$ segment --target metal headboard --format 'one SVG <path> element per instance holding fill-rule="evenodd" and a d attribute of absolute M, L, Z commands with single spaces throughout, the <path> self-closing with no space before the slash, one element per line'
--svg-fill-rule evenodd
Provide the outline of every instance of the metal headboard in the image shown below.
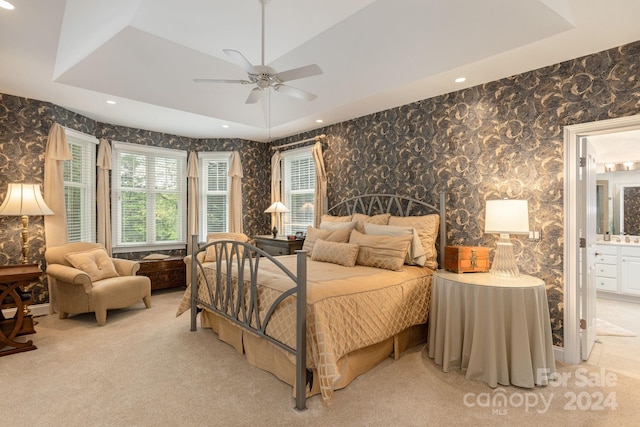
<path fill-rule="evenodd" d="M 365 194 L 347 199 L 329 208 L 327 212 L 335 215 L 340 214 L 351 215 L 355 213 L 362 213 L 368 215 L 387 213 L 398 216 L 402 216 L 423 215 L 433 213 L 438 213 L 440 218 L 438 261 L 439 268 L 444 268 L 444 259 L 447 235 L 446 228 L 446 215 L 445 198 L 446 194 L 442 191 L 439 198 L 439 207 L 405 196 L 386 194 Z"/>

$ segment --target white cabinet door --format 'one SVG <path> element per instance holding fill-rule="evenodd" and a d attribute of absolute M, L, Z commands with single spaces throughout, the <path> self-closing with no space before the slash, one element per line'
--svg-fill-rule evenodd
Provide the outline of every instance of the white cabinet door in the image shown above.
<path fill-rule="evenodd" d="M 634 256 L 622 256 L 621 261 L 621 292 L 623 293 L 635 295 L 640 295 L 640 257 Z"/>

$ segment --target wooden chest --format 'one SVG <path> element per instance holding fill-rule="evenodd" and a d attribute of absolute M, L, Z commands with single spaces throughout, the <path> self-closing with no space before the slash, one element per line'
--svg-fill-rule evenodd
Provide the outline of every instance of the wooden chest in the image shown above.
<path fill-rule="evenodd" d="M 186 266 L 183 261 L 183 257 L 171 257 L 166 259 L 156 260 L 137 260 L 140 264 L 140 268 L 137 274 L 149 277 L 151 281 L 151 289 L 153 290 L 177 287 L 185 287 L 186 279 Z"/>
<path fill-rule="evenodd" d="M 445 269 L 456 273 L 477 272 L 488 272 L 490 267 L 489 254 L 489 248 L 484 247 L 464 246 L 447 246 L 445 249 Z"/>

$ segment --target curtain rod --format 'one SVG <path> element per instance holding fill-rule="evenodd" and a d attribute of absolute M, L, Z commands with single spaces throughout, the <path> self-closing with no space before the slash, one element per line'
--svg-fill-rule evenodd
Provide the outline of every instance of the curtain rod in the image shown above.
<path fill-rule="evenodd" d="M 309 138 L 302 140 L 281 145 L 277 146 L 272 146 L 271 149 L 274 150 L 279 150 L 279 149 L 311 141 L 316 140 L 314 141 L 318 141 L 321 139 L 326 137 L 325 133 L 311 138 Z"/>

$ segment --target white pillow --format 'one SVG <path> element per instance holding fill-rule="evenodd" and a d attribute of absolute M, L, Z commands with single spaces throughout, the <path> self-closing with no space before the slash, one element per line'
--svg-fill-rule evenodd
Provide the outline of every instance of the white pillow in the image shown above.
<path fill-rule="evenodd" d="M 413 227 L 383 225 L 379 225 L 368 223 L 364 223 L 365 234 L 378 235 L 400 236 L 405 235 L 412 235 L 411 243 L 410 243 L 405 260 L 405 264 L 424 266 L 426 261 L 426 255 L 421 243 L 418 233 Z"/>

